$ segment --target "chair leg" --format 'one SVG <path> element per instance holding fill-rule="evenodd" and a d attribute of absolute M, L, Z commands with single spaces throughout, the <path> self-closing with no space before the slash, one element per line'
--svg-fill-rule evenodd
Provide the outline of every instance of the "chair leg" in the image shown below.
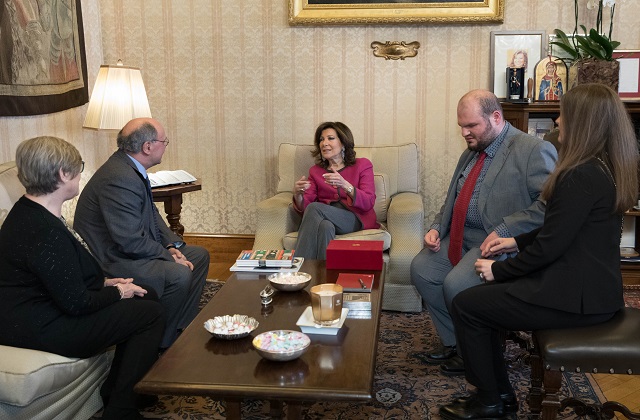
<path fill-rule="evenodd" d="M 544 398 L 542 402 L 542 420 L 552 420 L 556 419 L 559 410 L 561 406 L 559 395 L 562 381 L 562 372 L 555 370 L 544 370 Z"/>
<path fill-rule="evenodd" d="M 544 370 L 543 372 L 542 360 L 540 356 L 534 348 L 530 355 L 531 377 L 531 387 L 527 399 L 531 414 L 536 415 L 540 414 L 542 407 L 542 402 L 544 395 L 543 389 L 542 387 Z"/>

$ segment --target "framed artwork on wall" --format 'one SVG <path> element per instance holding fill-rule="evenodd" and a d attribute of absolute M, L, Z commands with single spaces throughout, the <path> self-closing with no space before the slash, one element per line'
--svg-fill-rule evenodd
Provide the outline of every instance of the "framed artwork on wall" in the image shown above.
<path fill-rule="evenodd" d="M 619 83 L 618 92 L 621 99 L 626 100 L 636 100 L 640 99 L 640 50 L 613 50 L 613 58 L 617 60 L 620 64 Z"/>
<path fill-rule="evenodd" d="M 568 72 L 567 67 L 562 59 L 554 56 L 548 55 L 540 60 L 535 66 L 534 91 L 534 101 L 559 101 L 568 88 Z"/>
<path fill-rule="evenodd" d="M 387 0 L 289 0 L 289 25 L 332 25 L 355 24 L 391 24 L 414 23 L 489 22 L 503 23 L 504 18 L 504 8 L 505 0 L 470 0 L 464 1 L 442 0 Z"/>
<path fill-rule="evenodd" d="M 87 72 L 80 0 L 70 0 L 56 3 L 59 8 L 44 8 L 38 13 L 30 14 L 18 7 L 20 2 L 6 1 L 0 3 L 0 22 L 2 45 L 0 49 L 0 116 L 22 116 L 48 114 L 80 106 L 88 102 Z"/>
<path fill-rule="evenodd" d="M 524 78 L 525 82 L 530 78 L 533 78 L 533 67 L 541 58 L 544 54 L 547 46 L 546 41 L 545 31 L 492 31 L 490 45 L 490 89 L 499 98 L 504 100 L 507 96 L 507 73 L 506 69 L 509 67 L 525 67 L 525 72 Z"/>

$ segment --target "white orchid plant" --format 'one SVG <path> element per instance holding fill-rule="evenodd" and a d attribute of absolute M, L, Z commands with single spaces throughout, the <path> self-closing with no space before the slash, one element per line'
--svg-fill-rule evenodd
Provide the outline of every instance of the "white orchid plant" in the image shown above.
<path fill-rule="evenodd" d="M 550 43 L 557 46 L 565 52 L 569 56 L 568 61 L 573 62 L 581 59 L 592 58 L 607 61 L 613 61 L 612 53 L 614 49 L 618 47 L 620 42 L 611 40 L 613 28 L 613 21 L 616 4 L 616 0 L 587 0 L 587 9 L 593 9 L 597 8 L 596 26 L 588 31 L 584 25 L 578 25 L 578 0 L 574 0 L 575 26 L 572 37 L 567 36 L 566 33 L 559 29 L 554 30 L 558 39 Z M 605 9 L 609 8 L 609 28 L 608 35 L 604 34 L 603 29 Z M 578 34 L 578 26 L 582 29 L 583 33 Z"/>

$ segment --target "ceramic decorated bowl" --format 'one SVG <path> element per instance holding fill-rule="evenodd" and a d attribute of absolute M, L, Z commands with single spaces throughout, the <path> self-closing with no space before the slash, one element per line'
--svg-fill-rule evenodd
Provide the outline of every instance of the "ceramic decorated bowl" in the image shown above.
<path fill-rule="evenodd" d="M 266 332 L 260 334 L 253 339 L 253 345 L 256 350 L 263 358 L 274 361 L 287 361 L 297 359 L 306 351 L 310 344 L 310 338 L 305 334 L 298 331 L 288 330 L 274 330 Z"/>

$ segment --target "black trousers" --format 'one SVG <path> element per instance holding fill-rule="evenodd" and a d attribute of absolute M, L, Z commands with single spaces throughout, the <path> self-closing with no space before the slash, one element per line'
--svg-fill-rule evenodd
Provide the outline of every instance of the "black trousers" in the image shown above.
<path fill-rule="evenodd" d="M 592 315 L 576 314 L 531 304 L 516 298 L 506 293 L 511 283 L 487 283 L 464 290 L 454 298 L 452 305 L 452 317 L 454 322 L 459 352 L 465 363 L 465 373 L 467 381 L 478 389 L 478 394 L 484 403 L 498 403 L 500 394 L 514 392 L 508 378 L 507 369 L 503 355 L 501 331 L 529 331 L 554 328 L 568 328 L 592 325 L 606 321 L 612 317 L 613 313 Z"/>
<path fill-rule="evenodd" d="M 144 375 L 158 358 L 158 350 L 165 326 L 165 318 L 164 311 L 153 288 L 142 286 L 149 292 L 142 298 L 123 299 L 114 304 L 93 313 L 77 316 L 63 315 L 49 325 L 38 349 L 70 357 L 88 358 L 114 345 L 116 349 L 110 372 L 101 389 L 103 400 L 107 402 L 102 419 L 122 419 L 137 415 L 136 402 L 137 395 L 133 391 L 133 387 Z"/>

